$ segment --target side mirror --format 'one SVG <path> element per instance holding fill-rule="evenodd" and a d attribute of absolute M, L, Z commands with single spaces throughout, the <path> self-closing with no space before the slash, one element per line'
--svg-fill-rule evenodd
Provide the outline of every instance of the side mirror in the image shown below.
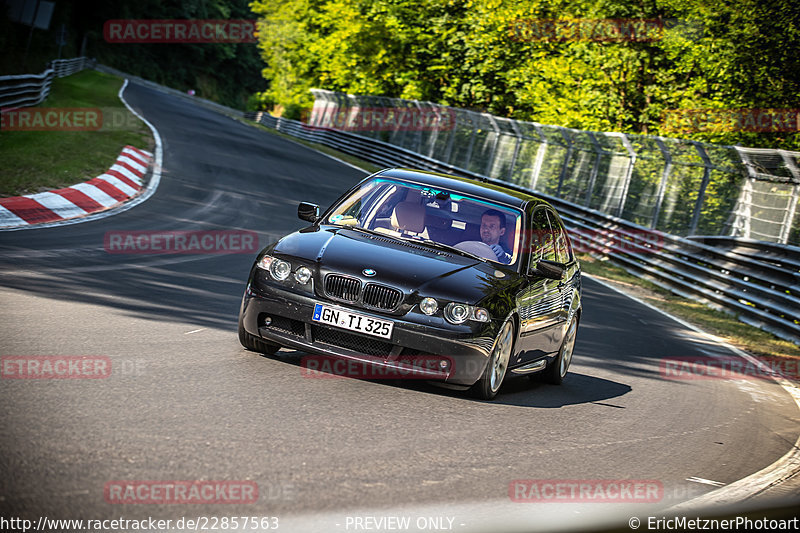
<path fill-rule="evenodd" d="M 320 208 L 318 205 L 306 202 L 301 202 L 298 207 L 298 218 L 309 222 L 314 223 L 319 220 L 320 216 Z"/>
<path fill-rule="evenodd" d="M 567 267 L 563 263 L 547 260 L 539 260 L 535 272 L 539 275 L 549 279 L 562 280 Z"/>

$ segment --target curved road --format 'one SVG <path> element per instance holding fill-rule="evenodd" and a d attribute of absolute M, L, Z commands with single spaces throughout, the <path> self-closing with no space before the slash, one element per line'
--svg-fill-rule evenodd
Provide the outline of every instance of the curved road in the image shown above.
<path fill-rule="evenodd" d="M 800 432 L 797 405 L 782 388 L 769 381 L 669 381 L 659 375 L 662 357 L 729 355 L 680 324 L 590 280 L 585 280 L 584 313 L 571 374 L 562 387 L 512 380 L 495 403 L 482 403 L 456 393 L 418 383 L 389 383 L 301 377 L 298 352 L 282 350 L 279 357 L 263 357 L 240 348 L 236 335 L 236 314 L 253 255 L 138 255 L 105 253 L 102 242 L 107 231 L 244 229 L 258 232 L 262 243 L 297 228 L 296 205 L 301 199 L 327 205 L 364 174 L 316 152 L 150 88 L 129 84 L 125 99 L 157 127 L 165 143 L 162 182 L 154 197 L 130 210 L 101 220 L 55 228 L 0 233 L 0 355 L 108 355 L 115 371 L 105 380 L 0 380 L 0 511 L 3 516 L 74 518 L 157 517 L 217 515 L 279 516 L 288 532 L 293 517 L 321 516 L 317 531 L 347 531 L 343 518 L 353 509 L 446 509 L 445 504 L 463 504 L 452 529 L 465 530 L 476 523 L 469 502 L 480 502 L 483 515 L 507 508 L 535 516 L 544 508 L 530 503 L 510 504 L 508 486 L 513 479 L 588 479 L 657 480 L 665 486 L 662 508 L 710 491 L 715 486 L 686 480 L 698 477 L 725 485 L 766 467 L 790 450 Z M 257 503 L 233 505 L 121 505 L 104 501 L 103 486 L 111 480 L 199 480 L 255 480 L 261 493 Z M 609 509 L 597 503 L 577 507 L 562 517 L 562 524 Z"/>

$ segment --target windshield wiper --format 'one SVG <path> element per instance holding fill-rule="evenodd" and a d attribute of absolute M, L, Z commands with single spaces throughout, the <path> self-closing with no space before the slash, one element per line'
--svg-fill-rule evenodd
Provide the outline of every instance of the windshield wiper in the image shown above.
<path fill-rule="evenodd" d="M 429 239 L 403 239 L 412 242 L 420 242 L 436 248 L 444 250 L 484 262 L 488 262 L 488 259 L 452 246 Z"/>
<path fill-rule="evenodd" d="M 466 257 L 478 260 L 482 262 L 488 262 L 488 259 L 443 243 L 429 239 L 421 238 L 410 238 L 400 237 L 366 228 L 359 226 L 350 226 L 335 224 L 338 227 L 356 230 L 369 234 L 408 243 L 420 243 L 428 245 L 432 247 L 451 252 Z"/>
<path fill-rule="evenodd" d="M 351 229 L 366 233 L 372 235 L 389 238 L 400 241 L 404 241 L 406 240 L 399 237 L 360 226 L 354 225 L 352 226 L 336 224 L 332 224 L 338 227 L 346 229 Z"/>

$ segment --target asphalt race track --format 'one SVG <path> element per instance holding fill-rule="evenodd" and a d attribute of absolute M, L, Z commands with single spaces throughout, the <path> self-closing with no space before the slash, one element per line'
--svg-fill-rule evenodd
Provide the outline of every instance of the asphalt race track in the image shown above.
<path fill-rule="evenodd" d="M 537 512 L 537 503 L 510 503 L 508 484 L 514 480 L 655 480 L 664 485 L 662 508 L 717 488 L 688 480 L 695 477 L 728 485 L 775 462 L 791 448 L 800 432 L 797 404 L 786 391 L 771 381 L 667 380 L 659 374 L 663 357 L 728 355 L 727 351 L 671 320 L 587 278 L 584 284 L 584 313 L 570 374 L 562 387 L 530 383 L 525 379 L 509 381 L 495 403 L 479 402 L 459 393 L 419 383 L 307 378 L 300 374 L 300 352 L 284 350 L 269 358 L 244 350 L 237 340 L 235 319 L 253 254 L 111 254 L 103 249 L 107 231 L 250 230 L 259 233 L 261 244 L 304 225 L 295 215 L 299 200 L 328 205 L 365 174 L 317 152 L 166 94 L 129 84 L 125 99 L 160 131 L 164 144 L 163 176 L 157 192 L 145 203 L 112 217 L 68 226 L 0 233 L 0 356 L 108 356 L 114 369 L 107 379 L 0 379 L 0 511 L 3 516 L 98 519 L 123 517 L 278 516 L 288 532 L 291 518 L 361 509 L 436 508 L 445 504 L 479 504 Z M 259 486 L 259 499 L 250 504 L 110 504 L 104 498 L 104 486 L 113 480 L 251 480 Z M 463 512 L 452 528 L 467 531 L 472 517 Z M 328 524 L 319 531 L 347 531 L 344 521 Z M 598 512 L 604 504 L 584 505 L 582 515 Z M 577 511 L 563 516 L 565 524 L 580 517 Z"/>

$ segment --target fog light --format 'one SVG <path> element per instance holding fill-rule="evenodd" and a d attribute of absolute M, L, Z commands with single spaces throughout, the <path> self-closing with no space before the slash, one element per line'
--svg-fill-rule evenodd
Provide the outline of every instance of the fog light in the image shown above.
<path fill-rule="evenodd" d="M 449 361 L 445 360 L 441 360 L 440 363 L 440 368 L 444 370 L 445 369 L 447 369 L 449 365 Z"/>
<path fill-rule="evenodd" d="M 272 321 L 272 318 L 268 316 L 266 317 L 263 319 L 264 326 L 270 326 Z"/>
<path fill-rule="evenodd" d="M 299 284 L 304 285 L 309 281 L 312 275 L 311 271 L 306 267 L 301 267 L 295 272 L 294 277 Z"/>
<path fill-rule="evenodd" d="M 438 304 L 436 300 L 430 297 L 426 297 L 421 301 L 419 305 L 422 312 L 427 315 L 431 315 L 435 314 L 438 309 Z"/>

